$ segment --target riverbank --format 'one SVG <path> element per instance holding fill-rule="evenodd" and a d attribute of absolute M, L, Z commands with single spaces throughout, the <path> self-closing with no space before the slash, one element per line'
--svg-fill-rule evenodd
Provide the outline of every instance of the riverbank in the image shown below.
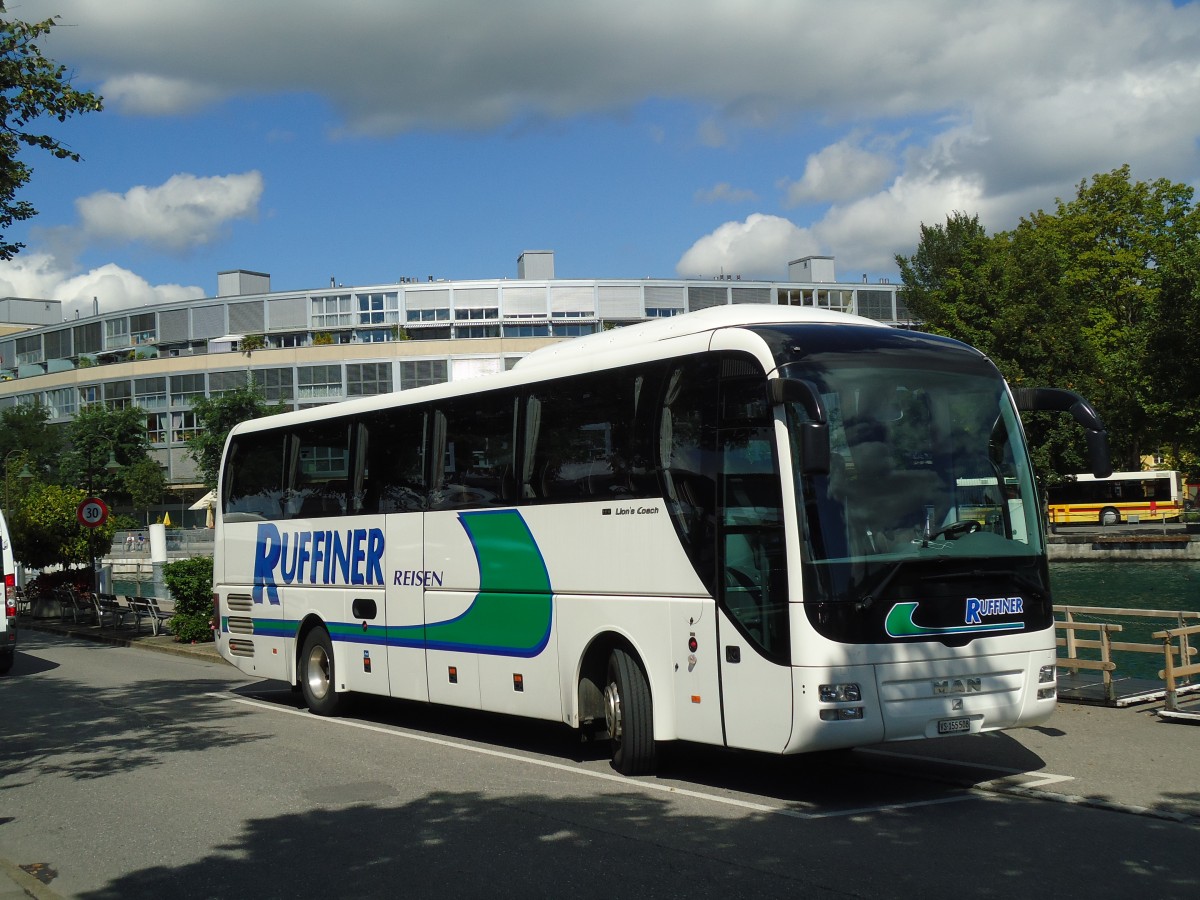
<path fill-rule="evenodd" d="M 1173 561 L 1200 562 L 1200 534 L 1191 533 L 1183 523 L 1126 524 L 1105 527 L 1095 526 L 1057 526 L 1047 537 L 1049 561 L 1093 561 L 1111 559 L 1147 561 Z"/>

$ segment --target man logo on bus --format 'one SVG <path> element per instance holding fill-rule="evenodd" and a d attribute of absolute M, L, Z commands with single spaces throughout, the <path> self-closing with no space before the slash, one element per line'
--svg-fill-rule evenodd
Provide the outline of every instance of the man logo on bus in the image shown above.
<path fill-rule="evenodd" d="M 261 523 L 258 527 L 254 558 L 253 601 L 262 604 L 265 592 L 268 603 L 275 605 L 280 603 L 277 588 L 280 580 L 285 584 L 307 584 L 384 585 L 382 565 L 384 549 L 383 529 L 347 529 L 343 532 L 330 530 L 281 532 L 273 523 Z"/>

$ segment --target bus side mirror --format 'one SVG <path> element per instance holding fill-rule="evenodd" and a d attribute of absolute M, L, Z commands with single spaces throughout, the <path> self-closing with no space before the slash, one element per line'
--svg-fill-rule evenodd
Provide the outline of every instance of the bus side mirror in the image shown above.
<path fill-rule="evenodd" d="M 798 378 L 772 378 L 768 383 L 769 399 L 772 405 L 788 403 L 798 403 L 803 406 L 810 421 L 797 424 L 797 440 L 800 450 L 801 474 L 827 474 L 830 469 L 830 445 L 828 419 L 819 391 L 812 383 Z"/>
<path fill-rule="evenodd" d="M 1090 403 L 1077 393 L 1063 389 L 1051 388 L 1020 388 L 1012 391 L 1019 411 L 1049 411 L 1068 412 L 1086 430 L 1090 467 L 1093 475 L 1098 478 L 1105 478 L 1111 475 L 1113 470 L 1111 465 L 1106 431 L 1100 418 Z"/>

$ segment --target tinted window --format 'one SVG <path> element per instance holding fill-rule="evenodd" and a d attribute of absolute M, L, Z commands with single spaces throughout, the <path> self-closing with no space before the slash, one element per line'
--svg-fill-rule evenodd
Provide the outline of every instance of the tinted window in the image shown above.
<path fill-rule="evenodd" d="M 536 388 L 526 405 L 524 458 L 522 468 L 522 496 L 528 500 L 554 502 L 624 499 L 657 495 L 658 489 L 654 476 L 652 429 L 659 388 L 656 370 L 641 368 L 571 378 Z"/>
<path fill-rule="evenodd" d="M 367 513 L 383 513 L 420 510 L 424 508 L 426 489 L 424 449 L 425 445 L 427 416 L 423 408 L 401 407 L 363 417 L 359 453 L 363 461 L 361 512 Z"/>
<path fill-rule="evenodd" d="M 266 519 L 281 519 L 284 514 L 284 494 L 287 435 L 281 432 L 242 435 L 235 439 L 231 447 L 224 476 L 224 500 L 222 507 L 224 515 L 239 514 Z"/>
<path fill-rule="evenodd" d="M 509 392 L 490 392 L 439 403 L 434 414 L 435 446 L 441 450 L 440 471 L 432 483 L 430 509 L 452 509 L 511 505 L 515 500 L 515 479 L 512 471 L 515 395 Z"/>

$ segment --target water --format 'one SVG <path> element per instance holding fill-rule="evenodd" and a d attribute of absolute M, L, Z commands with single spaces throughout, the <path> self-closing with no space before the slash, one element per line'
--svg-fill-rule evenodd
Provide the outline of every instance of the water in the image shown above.
<path fill-rule="evenodd" d="M 1132 561 L 1104 560 L 1092 562 L 1054 562 L 1050 567 L 1054 604 L 1061 605 L 1143 609 L 1200 611 L 1200 562 Z M 1173 620 L 1157 619 L 1135 620 L 1079 615 L 1077 621 L 1102 621 L 1119 622 L 1125 629 L 1113 640 L 1140 643 L 1155 643 L 1151 633 L 1178 624 Z M 1117 666 L 1116 675 L 1155 679 L 1164 662 L 1163 654 L 1113 652 Z M 1098 658 L 1097 651 L 1083 651 L 1080 655 L 1086 658 Z M 1096 635 L 1086 634 L 1087 639 L 1094 639 Z"/>

